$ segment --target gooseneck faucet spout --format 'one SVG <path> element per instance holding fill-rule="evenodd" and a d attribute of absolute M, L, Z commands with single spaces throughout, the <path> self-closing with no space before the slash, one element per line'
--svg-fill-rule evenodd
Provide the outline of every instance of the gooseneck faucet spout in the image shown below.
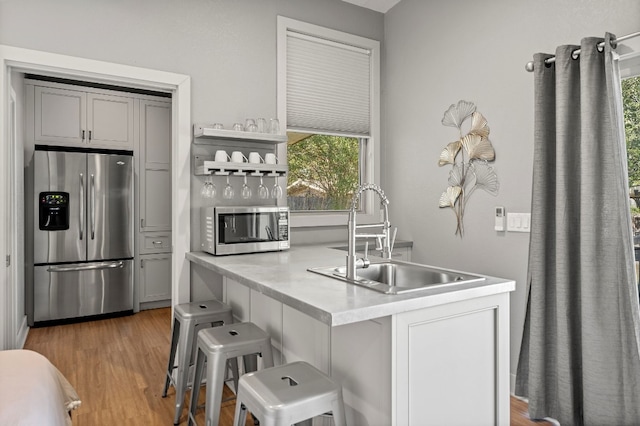
<path fill-rule="evenodd" d="M 381 251 L 381 257 L 390 260 L 395 240 L 395 232 L 391 237 L 391 227 L 389 219 L 388 210 L 389 202 L 383 191 L 378 185 L 368 183 L 358 186 L 353 196 L 349 213 L 348 226 L 348 248 L 346 270 L 346 278 L 352 280 L 356 280 L 356 268 L 365 268 L 369 266 L 369 261 L 367 258 L 367 250 L 365 250 L 365 256 L 361 259 L 356 259 L 356 240 L 363 238 L 376 238 L 377 249 Z M 383 222 L 373 224 L 357 225 L 356 220 L 356 213 L 357 205 L 364 191 L 373 191 L 379 196 L 382 210 L 383 208 Z M 358 234 L 357 230 L 363 228 L 382 228 L 382 233 L 366 233 Z"/>

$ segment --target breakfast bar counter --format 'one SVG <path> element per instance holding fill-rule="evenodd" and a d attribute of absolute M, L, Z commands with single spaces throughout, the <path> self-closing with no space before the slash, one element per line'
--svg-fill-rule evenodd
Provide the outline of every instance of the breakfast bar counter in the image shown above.
<path fill-rule="evenodd" d="M 308 271 L 308 268 L 345 266 L 346 252 L 325 246 L 295 246 L 288 251 L 222 256 L 215 256 L 202 252 L 187 252 L 188 260 L 221 276 L 223 301 L 231 306 L 235 321 L 251 321 L 270 334 L 276 364 L 305 360 L 330 375 L 342 385 L 348 425 L 464 424 L 509 425 L 509 292 L 515 289 L 515 281 L 492 277 L 400 294 L 387 294 Z M 333 424 L 329 418 L 315 418 L 313 425 Z"/>
<path fill-rule="evenodd" d="M 286 251 L 224 256 L 215 256 L 202 252 L 189 252 L 186 256 L 190 261 L 220 274 L 302 312 L 330 326 L 337 326 L 396 314 L 462 300 L 512 291 L 516 287 L 513 281 L 499 278 L 487 277 L 481 281 L 446 287 L 426 289 L 411 293 L 396 295 L 387 295 L 307 271 L 311 267 L 336 266 L 345 266 L 346 252 L 325 246 L 298 246 Z"/>

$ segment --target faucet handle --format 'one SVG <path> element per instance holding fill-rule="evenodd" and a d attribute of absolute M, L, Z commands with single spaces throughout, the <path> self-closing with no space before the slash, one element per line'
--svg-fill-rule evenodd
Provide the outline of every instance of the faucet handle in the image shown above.
<path fill-rule="evenodd" d="M 375 250 L 378 251 L 382 251 L 383 247 L 382 246 L 382 238 L 379 234 L 377 237 L 376 235 L 376 246 Z"/>
<path fill-rule="evenodd" d="M 397 232 L 398 228 L 396 227 L 395 226 L 389 247 L 390 254 L 392 253 L 395 243 Z"/>
<path fill-rule="evenodd" d="M 363 260 L 368 261 L 368 250 L 369 242 L 367 241 L 365 241 L 365 247 Z"/>

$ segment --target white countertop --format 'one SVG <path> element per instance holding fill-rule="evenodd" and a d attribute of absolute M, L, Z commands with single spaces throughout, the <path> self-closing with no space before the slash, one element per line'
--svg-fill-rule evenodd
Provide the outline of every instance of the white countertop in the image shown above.
<path fill-rule="evenodd" d="M 343 266 L 346 262 L 345 252 L 324 246 L 296 246 L 287 251 L 223 256 L 215 256 L 202 252 L 190 252 L 185 255 L 188 260 L 236 281 L 285 304 L 331 326 L 336 326 L 393 315 L 399 313 L 479 297 L 514 291 L 515 281 L 487 276 L 485 280 L 397 295 L 387 295 L 362 287 L 307 271 L 311 267 Z"/>

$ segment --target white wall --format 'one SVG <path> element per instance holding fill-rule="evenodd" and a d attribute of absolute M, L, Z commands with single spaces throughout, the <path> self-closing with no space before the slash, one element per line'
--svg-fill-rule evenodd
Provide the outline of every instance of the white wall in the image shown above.
<path fill-rule="evenodd" d="M 385 15 L 385 65 L 383 71 L 383 101 L 385 154 L 383 158 L 383 186 L 389 195 L 392 221 L 399 226 L 398 238 L 414 240 L 413 261 L 478 272 L 517 280 L 517 288 L 511 298 L 511 372 L 516 371 L 524 317 L 529 234 L 498 233 L 493 230 L 494 206 L 504 206 L 508 212 L 530 212 L 532 177 L 533 135 L 533 75 L 523 68 L 536 52 L 554 52 L 558 44 L 580 44 L 580 39 L 587 36 L 603 36 L 606 30 L 620 36 L 640 30 L 640 3 L 635 0 L 596 1 L 566 0 L 511 1 L 444 0 L 440 1 L 403 0 Z M 455 218 L 451 210 L 438 208 L 439 195 L 446 189 L 449 169 L 436 165 L 443 147 L 457 138 L 456 130 L 441 124 L 444 110 L 461 99 L 473 101 L 488 120 L 491 131 L 490 138 L 496 150 L 495 168 L 500 179 L 500 192 L 497 198 L 479 190 L 470 199 L 465 216 L 465 237 L 454 236 Z"/>

